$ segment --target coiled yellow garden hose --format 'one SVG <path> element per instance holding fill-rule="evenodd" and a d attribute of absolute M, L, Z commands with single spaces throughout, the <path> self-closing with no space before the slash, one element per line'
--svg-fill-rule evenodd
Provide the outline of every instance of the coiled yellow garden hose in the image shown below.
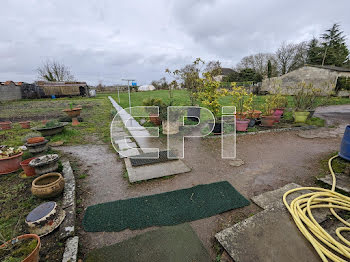
<path fill-rule="evenodd" d="M 344 258 L 350 259 L 350 241 L 345 239 L 341 234 L 342 231 L 350 231 L 350 223 L 347 222 L 336 213 L 333 209 L 350 210 L 350 198 L 339 193 L 335 192 L 336 178 L 332 166 L 332 160 L 339 156 L 336 155 L 329 159 L 328 164 L 333 180 L 333 182 L 331 190 L 314 187 L 305 187 L 293 189 L 285 193 L 283 197 L 283 201 L 293 218 L 300 231 L 313 246 L 323 261 L 330 261 L 345 262 L 350 260 L 344 260 Z M 342 242 L 342 243 L 336 240 L 322 228 L 314 218 L 311 211 L 316 208 L 329 208 L 333 215 L 346 226 L 336 228 L 336 234 Z M 286 199 L 289 194 L 301 190 L 311 190 L 315 192 L 304 194 L 294 199 L 289 206 Z"/>

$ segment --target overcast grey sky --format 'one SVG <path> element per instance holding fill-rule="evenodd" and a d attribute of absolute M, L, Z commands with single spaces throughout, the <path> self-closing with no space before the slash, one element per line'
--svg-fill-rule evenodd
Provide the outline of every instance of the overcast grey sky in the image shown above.
<path fill-rule="evenodd" d="M 0 47 L 0 81 L 10 80 L 32 82 L 37 79 L 36 69 L 44 60 L 54 59 L 68 65 L 77 80 L 86 81 L 90 84 L 97 84 L 100 80 L 104 84 L 120 83 L 122 77 L 132 77 L 137 79 L 139 84 L 147 84 L 154 80 L 165 76 L 164 68 L 177 69 L 199 57 L 205 60 L 220 60 L 225 67 L 233 67 L 244 56 L 259 52 L 274 52 L 281 42 L 298 42 L 318 36 L 335 22 L 339 22 L 346 35 L 350 34 L 350 21 L 349 17 L 350 1 L 346 0 L 329 1 L 323 0 L 292 1 L 278 0 L 246 1 L 226 0 L 119 0 L 112 1 L 94 0 L 40 0 L 1 0 Z"/>

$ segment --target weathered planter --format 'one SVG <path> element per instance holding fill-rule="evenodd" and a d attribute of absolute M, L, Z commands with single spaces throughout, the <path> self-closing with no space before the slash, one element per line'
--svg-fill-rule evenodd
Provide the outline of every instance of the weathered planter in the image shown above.
<path fill-rule="evenodd" d="M 162 122 L 161 121 L 158 115 L 154 114 L 149 114 L 150 122 L 151 122 L 155 125 L 160 126 Z"/>
<path fill-rule="evenodd" d="M 34 144 L 45 141 L 45 138 L 43 137 L 30 137 L 32 138 L 28 138 L 27 141 L 28 144 Z"/>
<path fill-rule="evenodd" d="M 188 117 L 187 118 L 192 121 L 198 123 L 200 119 L 200 107 L 190 107 L 187 109 L 187 113 Z"/>
<path fill-rule="evenodd" d="M 0 159 L 0 175 L 7 174 L 14 172 L 20 169 L 21 168 L 20 164 L 22 160 L 22 158 L 23 152 L 22 152 L 18 154 L 4 159 Z"/>
<path fill-rule="evenodd" d="M 20 163 L 21 166 L 23 170 L 27 177 L 28 176 L 34 176 L 36 175 L 35 170 L 33 167 L 29 166 L 30 161 L 36 158 L 37 157 L 32 157 L 34 158 L 30 158 L 25 160 Z"/>
<path fill-rule="evenodd" d="M 295 113 L 294 111 L 294 116 L 296 124 L 297 123 L 305 123 L 310 113 L 311 112 L 304 111 L 306 112 L 300 112 L 296 111 Z"/>
<path fill-rule="evenodd" d="M 247 131 L 248 125 L 250 121 L 251 120 L 236 120 L 236 130 L 242 132 L 243 132 Z"/>
<path fill-rule="evenodd" d="M 69 123 L 64 122 L 57 126 L 53 127 L 32 128 L 33 130 L 38 131 L 44 136 L 51 136 L 60 133 L 64 130 L 64 127 Z"/>
<path fill-rule="evenodd" d="M 23 121 L 18 123 L 21 125 L 22 129 L 30 129 L 30 123 L 32 122 L 28 121 Z"/>
<path fill-rule="evenodd" d="M 31 143 L 33 144 L 26 143 L 25 145 L 30 153 L 40 153 L 46 151 L 48 148 L 48 142 L 49 142 L 48 140 L 44 140 L 44 141 L 36 143 Z"/>
<path fill-rule="evenodd" d="M 178 122 L 163 121 L 162 123 L 163 133 L 164 134 L 168 134 L 170 135 L 179 133 L 179 126 L 180 126 Z"/>
<path fill-rule="evenodd" d="M 39 254 L 41 246 L 41 243 L 40 238 L 38 235 L 34 234 L 27 234 L 19 236 L 16 238 L 14 239 L 20 239 L 18 240 L 25 239 L 29 239 L 31 238 L 37 240 L 37 245 L 33 251 L 21 262 L 38 262 L 39 260 Z M 4 244 L 0 246 L 0 248 L 2 248 L 6 246 L 6 244 Z M 6 243 L 9 244 L 9 242 Z"/>
<path fill-rule="evenodd" d="M 52 172 L 58 169 L 58 164 L 59 156 L 56 154 L 52 154 L 48 155 L 45 155 L 37 158 L 31 161 L 30 161 L 29 165 L 32 167 L 36 168 L 35 169 L 36 174 L 39 175 Z"/>
<path fill-rule="evenodd" d="M 212 133 L 215 135 L 220 135 L 223 131 L 223 126 L 222 122 L 218 122 L 212 123 L 214 122 L 209 122 L 208 124 L 209 126 L 209 130 L 212 130 Z"/>
<path fill-rule="evenodd" d="M 51 201 L 49 202 L 45 202 L 38 206 L 29 213 L 26 218 L 25 221 L 28 227 L 28 231 L 41 237 L 46 235 L 50 233 L 60 225 L 63 221 L 66 215 L 64 210 L 58 206 L 56 202 Z"/>
<path fill-rule="evenodd" d="M 272 127 L 274 124 L 276 119 L 275 116 L 262 116 L 261 119 L 261 126 L 268 127 Z"/>
<path fill-rule="evenodd" d="M 37 178 L 32 182 L 32 186 L 31 190 L 32 194 L 40 198 L 49 198 L 57 196 L 62 193 L 65 183 L 63 176 L 59 173 L 47 173 Z"/>
<path fill-rule="evenodd" d="M 0 129 L 3 130 L 7 130 L 12 128 L 12 122 L 8 121 L 4 121 L 6 122 L 0 122 Z"/>
<path fill-rule="evenodd" d="M 65 112 L 68 116 L 72 118 L 74 117 L 78 117 L 80 115 L 82 108 L 75 108 L 71 109 L 66 109 L 62 111 Z"/>

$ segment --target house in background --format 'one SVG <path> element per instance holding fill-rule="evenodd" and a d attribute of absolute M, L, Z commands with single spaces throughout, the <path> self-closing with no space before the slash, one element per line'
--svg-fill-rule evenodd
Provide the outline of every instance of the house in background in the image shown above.
<path fill-rule="evenodd" d="M 221 74 L 217 76 L 214 77 L 215 82 L 216 81 L 220 81 L 221 82 L 225 76 L 229 75 L 231 73 L 236 72 L 233 69 L 229 68 L 221 68 Z"/>
<path fill-rule="evenodd" d="M 314 88 L 318 88 L 322 91 L 322 95 L 328 95 L 335 92 L 339 96 L 350 96 L 350 69 L 346 68 L 331 66 L 305 65 L 305 66 L 290 72 L 286 74 L 281 76 L 263 80 L 261 88 L 261 92 L 275 93 L 274 85 L 279 84 L 282 89 L 282 93 L 288 95 L 293 95 L 297 89 L 296 87 L 298 83 L 303 82 L 307 83 L 312 83 Z"/>

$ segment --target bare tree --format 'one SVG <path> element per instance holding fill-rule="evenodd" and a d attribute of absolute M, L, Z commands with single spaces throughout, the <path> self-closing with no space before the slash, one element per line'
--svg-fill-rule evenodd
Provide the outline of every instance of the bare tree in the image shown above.
<path fill-rule="evenodd" d="M 256 72 L 263 76 L 267 76 L 268 61 L 270 60 L 272 72 L 272 76 L 276 76 L 277 74 L 277 70 L 276 72 L 277 66 L 277 62 L 274 54 L 268 53 L 257 53 L 259 54 L 250 55 L 243 58 L 242 59 L 236 66 L 236 70 L 239 71 L 243 69 L 249 68 L 252 69 Z"/>
<path fill-rule="evenodd" d="M 40 79 L 48 81 L 73 81 L 74 77 L 71 73 L 68 67 L 63 64 L 53 60 L 54 61 L 47 61 L 40 67 L 38 67 L 37 72 Z"/>
<path fill-rule="evenodd" d="M 287 44 L 283 42 L 276 52 L 276 57 L 278 65 L 279 70 L 282 75 L 287 73 L 300 67 L 304 65 L 307 58 L 307 44 L 306 42 L 302 42 L 298 44 L 295 44 L 291 43 Z"/>
<path fill-rule="evenodd" d="M 206 64 L 205 71 L 206 72 L 210 72 L 213 77 L 216 76 L 220 75 L 222 71 L 222 69 L 220 61 L 210 61 Z"/>

